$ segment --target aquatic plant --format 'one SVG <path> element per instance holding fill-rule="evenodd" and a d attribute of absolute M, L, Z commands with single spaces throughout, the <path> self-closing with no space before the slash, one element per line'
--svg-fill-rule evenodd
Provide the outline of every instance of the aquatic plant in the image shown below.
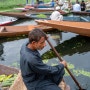
<path fill-rule="evenodd" d="M 90 77 L 90 72 L 89 71 L 85 71 L 84 69 L 79 70 L 81 69 L 76 69 L 73 63 L 72 65 L 69 61 L 68 63 L 68 67 L 75 76 L 83 75 L 87 77 Z M 50 60 L 49 59 L 45 59 L 42 61 L 46 64 L 48 64 Z M 69 76 L 69 75 L 66 69 L 65 70 L 65 76 Z M 51 63 L 51 66 L 54 66 L 58 64 L 59 63 Z M 57 60 L 56 58 L 55 60 Z"/>
<path fill-rule="evenodd" d="M 43 14 L 42 14 L 35 15 L 39 18 L 47 18 L 47 16 Z"/>

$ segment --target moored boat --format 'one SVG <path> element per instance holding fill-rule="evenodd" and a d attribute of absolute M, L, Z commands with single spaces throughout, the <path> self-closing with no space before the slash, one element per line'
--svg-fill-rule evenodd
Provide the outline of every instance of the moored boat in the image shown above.
<path fill-rule="evenodd" d="M 86 16 L 90 16 L 90 12 L 82 11 L 72 11 L 70 12 L 74 15 Z"/>
<path fill-rule="evenodd" d="M 25 16 L 26 12 L 0 12 L 0 15 L 7 16 L 9 16 L 19 18 L 28 18 Z"/>
<path fill-rule="evenodd" d="M 48 20 L 36 20 L 37 23 L 38 21 L 38 23 L 43 25 L 43 24 L 57 29 L 61 31 L 64 31 L 71 32 L 85 36 L 86 36 L 90 37 L 90 23 L 86 22 L 80 22 L 66 21 L 62 21 Z"/>
<path fill-rule="evenodd" d="M 12 86 L 13 82 L 11 82 L 17 78 L 15 78 L 13 76 L 14 75 L 18 75 L 19 71 L 19 69 L 11 67 L 4 65 L 0 64 L 0 86 L 1 90 L 9 90 L 10 86 Z M 11 78 L 11 76 L 12 77 L 12 81 Z M 8 80 L 8 82 L 5 81 Z M 10 82 L 10 80 L 11 80 L 11 81 Z M 11 83 L 12 83 L 12 84 L 11 85 Z"/>
<path fill-rule="evenodd" d="M 13 17 L 4 16 L 0 16 L 0 26 L 10 25 L 11 24 L 17 20 L 17 18 Z"/>
<path fill-rule="evenodd" d="M 7 86 L 3 87 L 0 87 L 2 90 L 27 90 L 26 86 L 25 86 L 23 81 L 22 78 L 20 70 L 16 68 L 11 67 L 4 65 L 0 64 L 0 75 L 10 75 L 14 74 L 12 75 L 17 74 L 17 76 L 14 80 L 14 81 L 10 87 L 8 83 Z M 70 86 L 66 84 L 66 83 L 62 81 L 59 85 L 60 88 L 61 86 L 62 90 L 70 90 Z M 9 79 L 9 81 L 10 81 L 10 80 Z M 1 83 L 1 85 L 2 85 L 2 84 Z"/>
<path fill-rule="evenodd" d="M 32 29 L 36 28 L 40 28 L 44 31 L 49 31 L 54 29 L 52 27 L 48 27 L 43 25 L 28 25 L 26 26 L 4 26 L 0 27 L 0 37 L 8 37 L 17 36 L 25 34 L 26 36 Z"/>

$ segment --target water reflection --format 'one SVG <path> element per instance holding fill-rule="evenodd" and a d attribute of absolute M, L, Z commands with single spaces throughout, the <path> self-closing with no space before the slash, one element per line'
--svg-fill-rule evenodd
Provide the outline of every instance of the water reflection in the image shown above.
<path fill-rule="evenodd" d="M 58 31 L 54 32 L 55 33 L 51 32 L 50 34 L 51 38 L 56 42 L 56 45 L 60 44 L 60 42 L 62 39 L 62 32 Z"/>
<path fill-rule="evenodd" d="M 57 46 L 55 47 L 58 52 L 59 53 L 63 56 L 68 55 L 70 56 L 76 53 L 80 54 L 83 53 L 90 51 L 90 38 L 89 37 L 85 37 L 81 36 L 78 35 L 78 36 L 72 38 L 63 42 Z M 56 57 L 56 56 L 52 50 L 52 49 L 48 51 L 41 56 L 44 58 L 45 59 L 46 58 L 50 58 L 48 59 L 52 58 Z"/>
<path fill-rule="evenodd" d="M 3 53 L 3 46 L 4 45 L 0 44 L 0 57 Z"/>
<path fill-rule="evenodd" d="M 0 46 L 0 60 L 3 61 L 4 60 L 2 55 L 3 53 L 3 49 L 4 47 L 1 43 Z"/>

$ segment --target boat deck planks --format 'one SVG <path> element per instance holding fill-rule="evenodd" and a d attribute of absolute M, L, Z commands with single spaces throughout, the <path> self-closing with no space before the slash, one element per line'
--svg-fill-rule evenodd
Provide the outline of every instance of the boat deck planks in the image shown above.
<path fill-rule="evenodd" d="M 53 27 L 54 28 L 58 29 L 62 31 L 66 31 L 75 33 L 86 36 L 90 37 L 90 23 L 86 22 L 80 22 L 66 21 L 61 21 L 47 20 L 36 20 L 37 23 L 42 24 Z"/>

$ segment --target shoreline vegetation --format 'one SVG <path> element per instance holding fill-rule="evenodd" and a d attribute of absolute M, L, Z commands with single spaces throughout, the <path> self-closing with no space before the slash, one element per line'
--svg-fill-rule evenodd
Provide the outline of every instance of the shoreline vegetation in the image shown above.
<path fill-rule="evenodd" d="M 6 0 L 0 0 L 0 12 L 5 11 L 13 11 L 14 8 L 24 7 L 27 3 L 27 1 L 28 1 L 28 4 L 32 3 L 31 2 L 31 0 Z M 52 0 L 44 0 L 45 3 L 47 3 L 51 1 Z M 72 4 L 76 2 L 76 0 L 70 0 Z M 80 2 L 83 0 L 78 0 Z M 36 2 L 36 0 L 35 0 L 35 4 Z M 84 0 L 87 1 L 89 0 Z M 67 1 L 68 1 L 69 0 L 67 0 Z"/>
<path fill-rule="evenodd" d="M 0 12 L 5 11 L 13 11 L 15 7 L 16 8 L 23 7 L 27 4 L 27 0 L 0 0 Z M 50 2 L 50 0 L 44 0 L 45 4 L 46 3 Z M 28 0 L 28 4 L 32 3 L 31 2 L 31 0 Z M 72 0 L 72 2 L 75 2 L 75 0 Z M 35 4 L 36 2 L 36 0 L 35 0 Z"/>
<path fill-rule="evenodd" d="M 13 11 L 14 8 L 23 7 L 27 4 L 27 0 L 0 0 L 0 12 L 5 11 Z M 51 0 L 46 0 L 43 2 L 47 3 Z M 30 4 L 31 0 L 28 0 L 28 4 Z M 35 1 L 36 3 L 36 0 Z"/>

